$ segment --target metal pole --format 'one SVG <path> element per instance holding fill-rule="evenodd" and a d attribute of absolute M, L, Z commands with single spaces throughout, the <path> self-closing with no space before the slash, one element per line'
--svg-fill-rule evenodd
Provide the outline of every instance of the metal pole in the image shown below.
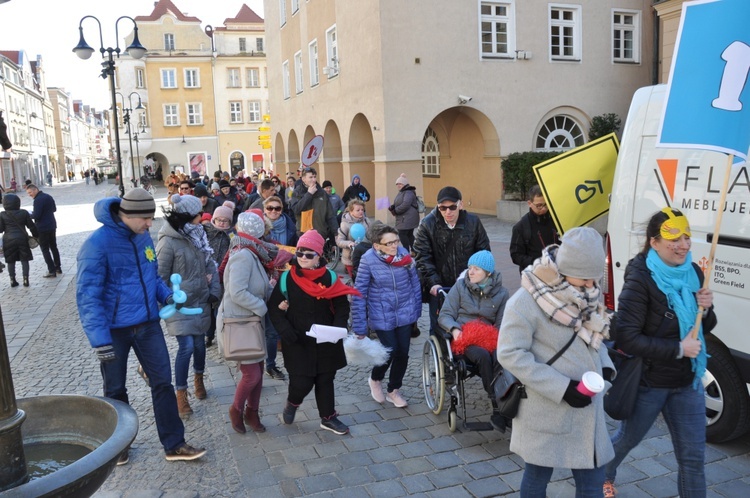
<path fill-rule="evenodd" d="M 139 136 L 138 132 L 136 130 L 135 134 L 136 152 L 138 161 L 139 171 L 138 169 L 139 177 L 142 175 L 142 171 L 140 158 L 139 145 L 139 140 L 138 136 Z"/>
<path fill-rule="evenodd" d="M 109 77 L 113 111 L 113 117 L 115 136 L 115 141 L 117 160 L 117 165 L 119 180 L 119 186 L 120 198 L 124 197 L 124 181 L 122 167 L 121 153 L 119 131 L 119 123 L 116 102 L 116 93 L 114 77 L 115 69 L 115 64 L 113 56 L 114 49 L 108 47 L 108 62 L 102 63 L 106 65 L 106 73 Z"/>
<path fill-rule="evenodd" d="M 127 124 L 128 130 L 127 135 L 128 133 L 130 155 L 131 169 L 132 175 L 133 185 L 135 185 L 135 179 L 136 181 L 135 172 L 135 165 L 133 159 L 133 154 L 132 133 L 130 125 L 130 119 L 131 109 L 125 109 L 125 123 Z"/>

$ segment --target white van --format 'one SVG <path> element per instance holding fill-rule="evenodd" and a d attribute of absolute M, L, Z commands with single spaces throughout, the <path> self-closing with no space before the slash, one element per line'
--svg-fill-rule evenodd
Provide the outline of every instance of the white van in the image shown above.
<path fill-rule="evenodd" d="M 608 260 L 606 292 L 607 306 L 613 309 L 623 284 L 624 272 L 628 262 L 644 247 L 646 222 L 656 212 L 667 206 L 679 209 L 685 213 L 691 225 L 693 259 L 705 272 L 720 201 L 720 192 L 726 169 L 727 155 L 699 150 L 657 148 L 656 143 L 666 90 L 665 84 L 640 89 L 634 95 L 627 118 L 617 162 L 609 212 L 607 246 Z M 706 392 L 707 437 L 710 442 L 721 442 L 742 436 L 750 427 L 750 398 L 747 385 L 750 381 L 750 180 L 747 165 L 733 167 L 710 286 L 714 293 L 714 302 L 719 324 L 707 338 L 708 370 L 703 381 Z"/>

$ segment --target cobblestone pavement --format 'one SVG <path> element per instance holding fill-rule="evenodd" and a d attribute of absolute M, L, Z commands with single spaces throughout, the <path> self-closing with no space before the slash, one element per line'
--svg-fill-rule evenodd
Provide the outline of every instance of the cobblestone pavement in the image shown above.
<path fill-rule="evenodd" d="M 450 433 L 445 412 L 434 416 L 423 401 L 421 376 L 424 333 L 412 343 L 410 364 L 402 390 L 411 404 L 404 410 L 376 403 L 370 398 L 366 368 L 347 367 L 337 374 L 337 405 L 342 421 L 350 426 L 352 435 L 340 436 L 320 429 L 315 404 L 312 396 L 301 406 L 294 425 L 284 425 L 279 417 L 286 397 L 286 382 L 264 378 L 261 415 L 267 433 L 238 435 L 229 427 L 227 411 L 233 397 L 237 374 L 236 368 L 220 359 L 215 347 L 209 349 L 207 363 L 207 400 L 190 400 L 195 412 L 186 423 L 186 440 L 209 450 L 207 456 L 199 462 L 167 463 L 156 435 L 148 388 L 135 373 L 136 362 L 132 357 L 128 385 L 132 405 L 139 414 L 140 430 L 132 448 L 128 465 L 116 468 L 96 497 L 226 497 L 261 496 L 265 498 L 307 496 L 377 497 L 400 496 L 458 497 L 517 496 L 524 462 L 509 451 L 509 435 L 493 431 L 467 432 Z M 113 185 L 92 186 L 80 182 L 43 188 L 57 200 L 58 237 L 64 274 L 56 279 L 41 279 L 45 269 L 40 251 L 34 250 L 30 287 L 9 288 L 7 276 L 0 277 L 0 297 L 17 397 L 45 394 L 101 395 L 101 379 L 97 362 L 80 327 L 75 304 L 75 256 L 83 240 L 98 226 L 91 211 L 94 200 L 117 193 Z M 676 495 L 676 466 L 669 437 L 661 420 L 621 467 L 618 477 L 619 497 L 665 497 Z M 729 444 L 708 446 L 706 461 L 710 497 L 750 497 L 750 435 Z M 483 216 L 505 284 L 512 292 L 519 287 L 518 271 L 506 255 L 511 225 Z M 466 403 L 469 421 L 487 421 L 490 406 L 477 379 L 467 381 Z M 556 471 L 547 492 L 550 497 L 575 495 L 569 471 Z M 23 207 L 30 209 L 31 200 L 22 192 Z M 159 188 L 158 203 L 164 204 L 165 188 Z M 176 340 L 166 340 L 174 357 Z M 426 309 L 420 324 L 427 331 Z M 151 234 L 155 235 L 162 220 L 157 220 Z"/>

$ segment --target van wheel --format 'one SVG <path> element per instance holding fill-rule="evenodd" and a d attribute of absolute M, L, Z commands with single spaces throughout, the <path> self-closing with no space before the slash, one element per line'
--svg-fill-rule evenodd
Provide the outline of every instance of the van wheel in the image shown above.
<path fill-rule="evenodd" d="M 750 399 L 746 386 L 728 348 L 716 338 L 707 338 L 707 351 L 710 356 L 703 382 L 706 404 L 706 436 L 708 442 L 719 443 L 731 440 L 740 437 L 750 429 Z"/>

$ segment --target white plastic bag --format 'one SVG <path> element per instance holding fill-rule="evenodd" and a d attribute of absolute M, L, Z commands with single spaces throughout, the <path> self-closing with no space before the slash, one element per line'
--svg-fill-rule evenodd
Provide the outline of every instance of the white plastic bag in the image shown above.
<path fill-rule="evenodd" d="M 373 367 L 382 365 L 386 363 L 390 355 L 391 349 L 384 346 L 378 341 L 371 340 L 368 336 L 363 339 L 359 339 L 354 335 L 348 335 L 344 341 L 344 348 L 348 364 L 359 366 L 369 366 Z"/>

